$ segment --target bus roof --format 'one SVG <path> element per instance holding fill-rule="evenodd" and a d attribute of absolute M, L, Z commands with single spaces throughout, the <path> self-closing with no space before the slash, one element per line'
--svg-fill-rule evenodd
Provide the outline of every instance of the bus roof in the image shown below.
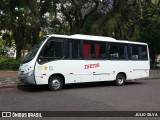
<path fill-rule="evenodd" d="M 78 39 L 82 40 L 80 39 L 84 40 L 82 39 L 86 40 L 90 40 L 103 41 L 115 42 L 124 43 L 140 44 L 143 44 L 148 45 L 146 43 L 138 42 L 129 41 L 125 40 L 117 40 L 111 37 L 96 36 L 90 35 L 74 34 L 76 35 L 65 35 L 51 34 L 52 35 L 48 35 L 46 36 L 53 37 L 67 38 L 74 39 Z"/>
<path fill-rule="evenodd" d="M 71 36 L 74 38 L 79 39 L 95 40 L 104 41 L 115 41 L 117 40 L 111 37 L 95 36 L 91 35 L 86 35 L 76 34 Z"/>
<path fill-rule="evenodd" d="M 46 36 L 53 37 L 58 37 L 65 38 L 78 39 L 92 40 L 94 40 L 98 41 L 96 40 L 101 41 L 115 41 L 117 40 L 111 37 L 104 37 L 100 36 L 86 35 L 78 34 L 72 35 L 68 36 L 70 35 L 63 35 L 51 34 L 53 35 L 48 35 Z"/>
<path fill-rule="evenodd" d="M 124 40 L 117 40 L 117 42 L 122 43 L 126 43 L 137 44 L 148 45 L 145 43 L 141 42 L 137 42 Z"/>

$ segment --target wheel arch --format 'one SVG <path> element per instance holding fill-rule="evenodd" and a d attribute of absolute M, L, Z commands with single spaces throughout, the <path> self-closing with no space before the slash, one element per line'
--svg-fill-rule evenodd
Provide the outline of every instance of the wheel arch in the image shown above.
<path fill-rule="evenodd" d="M 116 75 L 120 74 L 124 75 L 126 81 L 127 77 L 127 74 L 124 72 L 120 72 Z"/>
<path fill-rule="evenodd" d="M 48 79 L 48 83 L 50 79 L 50 78 L 54 76 L 58 76 L 62 78 L 64 85 L 65 83 L 65 78 L 63 74 L 57 73 L 52 74 Z"/>

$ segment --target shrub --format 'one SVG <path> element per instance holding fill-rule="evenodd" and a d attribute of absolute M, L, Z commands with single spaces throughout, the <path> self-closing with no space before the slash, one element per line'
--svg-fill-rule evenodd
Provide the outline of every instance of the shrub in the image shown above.
<path fill-rule="evenodd" d="M 12 59 L 14 58 L 1 57 L 0 60 L 0 70 L 18 70 L 19 66 L 20 65 L 22 61 L 20 60 Z"/>

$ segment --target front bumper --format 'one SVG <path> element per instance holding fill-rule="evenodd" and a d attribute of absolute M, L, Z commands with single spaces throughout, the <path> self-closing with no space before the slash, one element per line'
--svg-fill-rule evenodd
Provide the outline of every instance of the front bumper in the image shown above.
<path fill-rule="evenodd" d="M 29 84 L 36 85 L 35 77 L 34 76 L 33 71 L 30 72 L 25 74 L 20 74 L 19 77 L 18 77 L 21 82 L 25 84 Z"/>

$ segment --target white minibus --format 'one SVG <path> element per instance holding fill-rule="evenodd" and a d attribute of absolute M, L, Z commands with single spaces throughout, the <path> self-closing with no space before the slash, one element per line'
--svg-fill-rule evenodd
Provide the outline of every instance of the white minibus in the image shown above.
<path fill-rule="evenodd" d="M 19 71 L 19 79 L 24 83 L 37 85 L 48 84 L 49 90 L 60 90 L 65 84 L 76 83 L 92 82 L 105 81 L 114 81 L 116 85 L 120 86 L 124 84 L 126 80 L 130 80 L 135 79 L 147 77 L 149 76 L 150 63 L 149 58 L 148 45 L 145 43 L 125 41 L 126 40 L 117 40 L 113 38 L 109 37 L 94 36 L 88 35 L 83 35 L 78 34 L 69 36 L 65 35 L 48 35 L 44 37 L 40 40 L 38 42 L 31 50 L 25 58 L 20 66 Z"/>

